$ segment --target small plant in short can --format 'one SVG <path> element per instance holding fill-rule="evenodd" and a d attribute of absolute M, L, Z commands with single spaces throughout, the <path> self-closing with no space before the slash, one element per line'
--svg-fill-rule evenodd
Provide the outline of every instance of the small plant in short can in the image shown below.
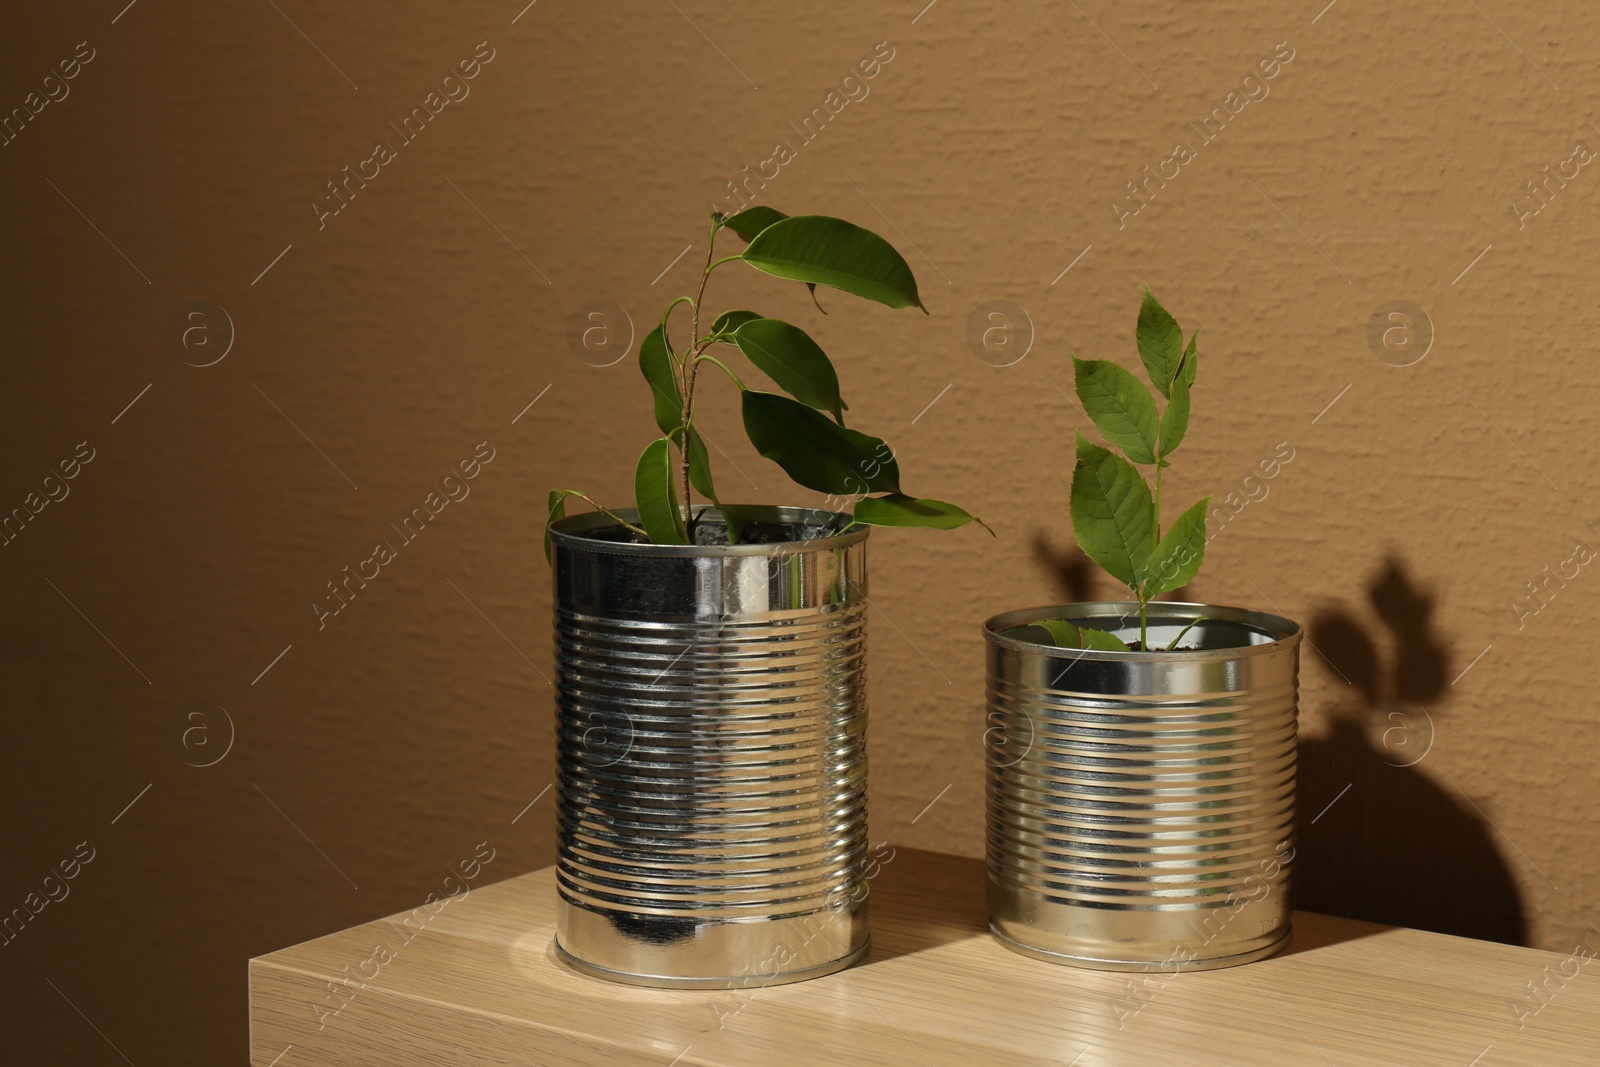
<path fill-rule="evenodd" d="M 1146 287 L 1136 320 L 1136 346 L 1151 383 L 1166 403 L 1160 410 L 1153 393 L 1137 376 L 1114 361 L 1073 359 L 1077 397 L 1103 437 L 1122 454 L 1076 435 L 1076 459 L 1070 492 L 1070 517 L 1077 542 L 1088 557 L 1132 591 L 1139 605 L 1140 650 L 1148 650 L 1147 619 L 1149 601 L 1191 582 L 1202 564 L 1206 540 L 1205 521 L 1209 495 L 1182 512 L 1164 535 L 1161 526 L 1161 476 L 1187 432 L 1196 373 L 1198 328 L 1186 340 L 1178 324 Z M 1110 632 L 1060 618 L 1035 621 L 1061 647 L 1133 652 L 1129 645 Z M 1201 617 L 1190 622 L 1162 649 L 1169 652 Z M 1140 471 L 1139 466 L 1153 468 L 1153 488 Z"/>

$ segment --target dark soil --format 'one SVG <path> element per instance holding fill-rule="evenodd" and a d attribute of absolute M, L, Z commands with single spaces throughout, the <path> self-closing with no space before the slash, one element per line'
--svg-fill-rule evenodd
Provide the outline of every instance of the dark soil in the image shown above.
<path fill-rule="evenodd" d="M 837 531 L 831 528 L 802 527 L 796 524 L 752 522 L 744 523 L 735 544 L 741 545 L 781 544 L 814 539 L 831 535 Z M 719 520 L 706 519 L 696 524 L 694 542 L 696 546 L 727 546 L 727 525 Z M 590 532 L 585 536 L 614 543 L 649 544 L 648 539 L 620 526 L 611 526 Z"/>
<path fill-rule="evenodd" d="M 1057 647 L 1046 637 L 1042 639 L 1032 637 L 1024 632 L 1032 628 L 1028 623 L 1011 628 L 1007 634 L 1035 642 L 1048 647 Z M 1159 646 L 1151 650 L 1155 652 L 1194 652 L 1205 651 L 1201 646 L 1187 645 L 1169 650 Z M 1144 650 L 1141 641 L 1135 640 L 1127 643 L 1130 652 L 1140 652 Z"/>
<path fill-rule="evenodd" d="M 768 544 L 803 539 L 793 536 L 795 528 L 781 524 L 751 523 L 746 524 L 739 534 L 736 544 Z M 705 524 L 696 527 L 696 544 L 726 544 L 726 527 L 722 524 L 711 525 Z M 709 541 L 704 538 L 707 533 L 713 535 Z"/>

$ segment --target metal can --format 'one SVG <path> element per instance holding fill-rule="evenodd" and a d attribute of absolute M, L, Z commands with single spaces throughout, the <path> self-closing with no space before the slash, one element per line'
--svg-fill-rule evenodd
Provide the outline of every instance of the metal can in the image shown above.
<path fill-rule="evenodd" d="M 991 932 L 1003 943 L 1027 956 L 1109 970 L 1201 970 L 1249 962 L 1278 952 L 1290 939 L 1299 627 L 1284 618 L 1240 609 L 1165 602 L 1148 604 L 1150 648 L 1162 649 L 1186 624 L 1203 617 L 1184 638 L 1185 651 L 1088 651 L 1055 647 L 1031 622 L 1057 617 L 1138 640 L 1138 604 L 1103 602 L 1034 608 L 1002 614 L 985 622 L 987 646 L 988 779 L 987 864 Z"/>
<path fill-rule="evenodd" d="M 623 528 L 598 512 L 562 519 L 552 526 L 559 795 L 558 952 L 570 964 L 591 975 L 636 985 L 705 988 L 760 986 L 809 979 L 847 967 L 867 953 L 865 611 L 867 530 L 837 513 L 798 508 L 741 507 L 740 526 L 770 543 L 671 545 L 632 543 Z M 699 519 L 702 527 L 726 542 L 723 513 L 711 507 Z"/>

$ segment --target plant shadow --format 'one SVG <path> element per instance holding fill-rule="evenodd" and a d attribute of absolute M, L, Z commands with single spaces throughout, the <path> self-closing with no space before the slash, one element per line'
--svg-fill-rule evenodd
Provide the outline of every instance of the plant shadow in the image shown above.
<path fill-rule="evenodd" d="M 1035 562 L 1048 573 L 1059 602 L 1073 604 L 1093 602 L 1103 599 L 1128 600 L 1134 595 L 1128 588 L 1106 577 L 1073 540 L 1069 540 L 1065 547 L 1055 545 L 1044 530 L 1037 530 L 1030 541 L 1030 550 Z M 1155 599 L 1164 601 L 1183 601 L 1187 599 L 1187 585 L 1171 590 Z M 1112 592 L 1103 593 L 1099 586 L 1103 580 L 1115 586 Z"/>
<path fill-rule="evenodd" d="M 1494 840 L 1492 825 L 1463 793 L 1435 782 L 1420 766 L 1434 746 L 1437 706 L 1449 688 L 1448 655 L 1433 623 L 1434 597 L 1409 576 L 1403 563 L 1391 555 L 1367 585 L 1367 611 L 1324 610 L 1313 618 L 1308 635 L 1309 655 L 1349 688 L 1335 696 L 1328 731 L 1319 737 L 1301 739 L 1298 750 L 1298 844 L 1295 877 L 1297 908 L 1374 922 L 1521 945 L 1526 944 L 1527 922 L 1520 891 Z"/>
<path fill-rule="evenodd" d="M 1094 600 L 1095 566 L 1073 541 L 1064 549 L 1053 544 L 1043 530 L 1035 532 L 1030 544 L 1033 559 L 1047 570 L 1054 584 L 1056 593 L 1063 603 L 1082 603 Z"/>

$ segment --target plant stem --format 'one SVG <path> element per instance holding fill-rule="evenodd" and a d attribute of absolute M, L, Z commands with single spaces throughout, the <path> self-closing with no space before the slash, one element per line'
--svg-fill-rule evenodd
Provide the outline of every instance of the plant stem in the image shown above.
<path fill-rule="evenodd" d="M 1161 486 L 1161 469 L 1159 456 L 1158 459 L 1154 479 L 1153 505 L 1154 515 L 1152 546 L 1159 545 L 1161 538 L 1160 526 L 1161 516 L 1160 506 Z"/>
<path fill-rule="evenodd" d="M 725 364 L 720 359 L 703 353 L 694 357 L 695 362 L 707 361 L 722 369 L 742 392 L 746 389 L 737 375 Z"/>
<path fill-rule="evenodd" d="M 684 360 L 683 405 L 681 420 L 684 428 L 684 439 L 680 462 L 680 473 L 685 524 L 685 538 L 688 544 L 695 544 L 696 518 L 691 509 L 691 485 L 688 434 L 692 425 L 694 392 L 697 375 L 699 351 L 693 342 Z M 691 303 L 692 313 L 692 338 L 700 337 L 699 316 L 706 286 L 713 265 L 712 258 L 718 225 L 714 222 L 709 236 L 706 262 L 696 295 Z"/>
<path fill-rule="evenodd" d="M 1165 648 L 1164 651 L 1170 651 L 1174 650 L 1178 642 L 1191 629 L 1201 621 L 1208 621 L 1208 617 L 1204 616 L 1197 616 L 1197 617 L 1180 630 L 1180 631 Z"/>
<path fill-rule="evenodd" d="M 1160 448 L 1158 440 L 1157 455 L 1157 463 L 1154 476 L 1153 508 L 1154 514 L 1152 550 L 1160 543 L 1160 497 L 1161 483 Z M 1147 634 L 1147 612 L 1148 598 L 1144 590 L 1146 583 L 1142 583 L 1139 592 L 1140 614 L 1141 649 L 1145 651 L 1149 650 Z"/>
<path fill-rule="evenodd" d="M 597 510 L 604 514 L 625 528 L 644 537 L 649 541 L 649 534 L 643 529 L 628 522 L 611 510 L 606 508 L 584 493 L 573 491 L 571 495 L 575 495 L 591 505 Z"/>
<path fill-rule="evenodd" d="M 659 323 L 662 333 L 662 341 L 670 356 L 672 350 L 667 331 L 667 324 L 673 310 L 681 303 L 687 302 L 692 303 L 692 298 L 685 295 L 675 298 L 668 306 L 664 312 Z"/>

